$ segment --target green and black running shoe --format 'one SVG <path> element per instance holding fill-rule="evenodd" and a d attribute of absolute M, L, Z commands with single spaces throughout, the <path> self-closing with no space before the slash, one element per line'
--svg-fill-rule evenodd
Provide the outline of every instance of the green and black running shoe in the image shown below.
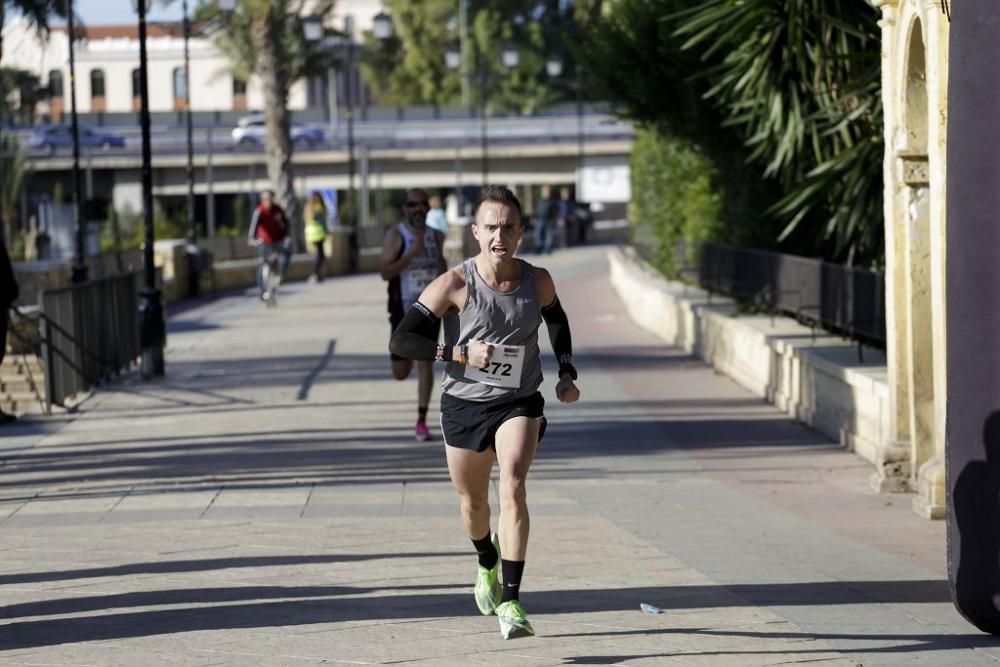
<path fill-rule="evenodd" d="M 530 636 L 535 634 L 531 625 L 528 620 L 524 609 L 518 600 L 509 600 L 502 603 L 496 607 L 496 613 L 499 619 L 501 636 L 505 639 L 511 639 Z"/>
<path fill-rule="evenodd" d="M 490 615 L 494 614 L 503 594 L 502 584 L 499 579 L 500 564 L 498 535 L 494 534 L 492 540 L 498 556 L 497 561 L 492 568 L 488 569 L 479 565 L 474 590 L 476 604 L 480 612 L 484 615 Z"/>

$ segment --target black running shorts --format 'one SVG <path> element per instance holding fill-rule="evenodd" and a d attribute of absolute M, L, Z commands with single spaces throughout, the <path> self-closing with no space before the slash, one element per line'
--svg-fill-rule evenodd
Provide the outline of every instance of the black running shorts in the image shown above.
<path fill-rule="evenodd" d="M 507 420 L 517 417 L 542 418 L 538 441 L 544 436 L 546 425 L 544 417 L 544 398 L 537 392 L 524 398 L 483 402 L 467 401 L 445 393 L 441 395 L 441 427 L 445 442 L 449 446 L 481 452 L 495 447 L 495 436 L 498 429 Z"/>

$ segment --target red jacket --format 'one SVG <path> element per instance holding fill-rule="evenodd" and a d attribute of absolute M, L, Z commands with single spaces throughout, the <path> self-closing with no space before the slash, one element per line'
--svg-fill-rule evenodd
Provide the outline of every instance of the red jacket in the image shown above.
<path fill-rule="evenodd" d="M 281 241 L 288 236 L 288 225 L 284 211 L 280 206 L 272 202 L 269 210 L 261 204 L 255 210 L 251 222 L 249 234 L 250 240 L 258 240 L 267 244 L 273 244 Z"/>

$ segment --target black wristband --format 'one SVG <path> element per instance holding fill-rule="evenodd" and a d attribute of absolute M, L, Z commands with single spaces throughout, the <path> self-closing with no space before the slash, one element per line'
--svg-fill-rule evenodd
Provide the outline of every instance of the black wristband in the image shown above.
<path fill-rule="evenodd" d="M 569 374 L 574 381 L 577 380 L 578 375 L 576 370 L 572 363 L 560 363 L 558 372 L 560 380 L 564 374 Z"/>

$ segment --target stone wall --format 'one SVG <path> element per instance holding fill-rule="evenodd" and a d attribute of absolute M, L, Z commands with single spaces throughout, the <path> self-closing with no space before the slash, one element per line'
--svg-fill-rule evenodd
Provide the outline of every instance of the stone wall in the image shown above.
<path fill-rule="evenodd" d="M 668 343 L 696 356 L 798 420 L 833 439 L 874 464 L 879 446 L 889 434 L 889 392 L 884 354 L 874 349 L 864 347 L 860 361 L 858 345 L 800 324 L 789 317 L 739 314 L 736 303 L 684 284 L 668 281 L 642 262 L 629 248 L 610 251 L 611 281 L 633 321 Z"/>

